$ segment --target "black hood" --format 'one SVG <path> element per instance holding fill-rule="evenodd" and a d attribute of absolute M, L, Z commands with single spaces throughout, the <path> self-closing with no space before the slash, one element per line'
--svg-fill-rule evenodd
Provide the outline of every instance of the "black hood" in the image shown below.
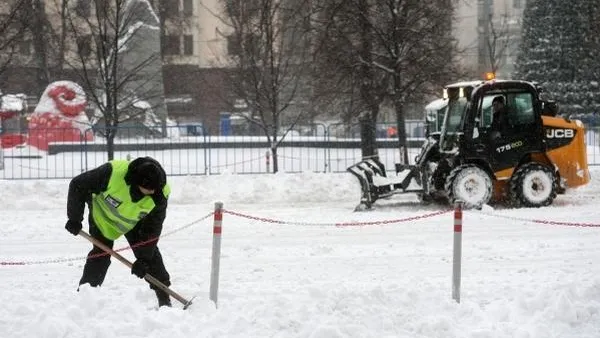
<path fill-rule="evenodd" d="M 158 161 L 150 157 L 141 157 L 130 162 L 127 173 L 125 176 L 125 182 L 129 185 L 142 187 L 158 191 L 162 191 L 166 183 L 166 173 Z"/>

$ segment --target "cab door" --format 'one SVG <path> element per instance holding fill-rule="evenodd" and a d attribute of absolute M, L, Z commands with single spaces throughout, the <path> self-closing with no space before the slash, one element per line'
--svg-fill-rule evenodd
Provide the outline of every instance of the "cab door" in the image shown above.
<path fill-rule="evenodd" d="M 526 154 L 543 149 L 543 142 L 542 121 L 537 109 L 538 104 L 536 95 L 532 92 L 520 90 L 522 91 L 506 91 L 502 94 L 505 98 L 507 119 L 510 127 L 499 138 L 489 139 L 491 154 L 491 159 L 490 163 L 494 172 L 515 167 Z"/>

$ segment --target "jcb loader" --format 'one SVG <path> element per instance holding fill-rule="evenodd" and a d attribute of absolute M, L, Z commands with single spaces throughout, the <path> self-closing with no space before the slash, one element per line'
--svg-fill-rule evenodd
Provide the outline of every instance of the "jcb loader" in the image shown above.
<path fill-rule="evenodd" d="M 387 176 L 387 171 L 383 164 L 375 159 L 366 159 L 346 169 L 360 180 L 362 195 L 358 209 L 371 208 L 376 200 L 400 193 L 414 192 L 425 202 L 436 201 L 450 203 L 460 200 L 466 208 L 478 208 L 492 201 L 503 201 L 514 207 L 538 207 L 550 205 L 558 194 L 569 188 L 585 185 L 590 181 L 587 159 L 584 125 L 579 121 L 557 116 L 558 108 L 555 102 L 540 100 L 540 88 L 534 83 L 515 80 L 492 80 L 455 83 L 444 87 L 444 98 L 447 102 L 441 130 L 429 133 L 413 165 L 396 164 L 396 175 Z M 504 115 L 509 127 L 500 133 L 492 130 L 492 101 L 497 97 L 501 97 L 505 103 Z"/>

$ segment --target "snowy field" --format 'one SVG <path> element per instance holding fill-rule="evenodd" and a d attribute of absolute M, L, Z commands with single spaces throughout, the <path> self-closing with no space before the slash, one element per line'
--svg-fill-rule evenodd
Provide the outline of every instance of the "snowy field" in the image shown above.
<path fill-rule="evenodd" d="M 173 283 L 172 289 L 188 298 L 195 296 L 194 304 L 185 311 L 175 300 L 173 308 L 157 308 L 154 293 L 114 258 L 103 287 L 76 289 L 90 244 L 84 238 L 72 236 L 64 230 L 67 180 L 0 181 L 0 286 L 0 337 L 155 337 L 306 337 L 319 338 L 358 337 L 565 338 L 600 337 L 600 179 L 600 168 L 592 168 L 592 184 L 559 197 L 550 208 L 509 210 L 499 206 L 464 213 L 461 303 L 456 303 L 451 296 L 453 225 L 452 212 L 440 213 L 444 208 L 418 205 L 414 196 L 406 195 L 379 203 L 376 211 L 353 213 L 360 194 L 358 182 L 349 174 L 306 173 L 269 175 L 227 175 L 170 178 L 173 192 L 163 237 L 159 244 Z M 213 207 L 215 200 L 225 203 L 218 308 L 209 299 Z M 125 240 L 118 240 L 114 248 L 127 247 Z M 120 252 L 129 259 L 133 257 L 129 249 Z"/>

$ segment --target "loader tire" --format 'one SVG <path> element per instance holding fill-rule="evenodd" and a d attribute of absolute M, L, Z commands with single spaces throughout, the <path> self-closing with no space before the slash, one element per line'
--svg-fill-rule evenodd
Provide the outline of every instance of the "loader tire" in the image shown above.
<path fill-rule="evenodd" d="M 492 190 L 493 186 L 492 179 L 488 173 L 477 165 L 471 164 L 464 164 L 453 169 L 447 177 L 445 187 L 449 202 L 453 204 L 457 201 L 461 201 L 465 209 L 479 208 L 490 201 L 492 194 Z"/>
<path fill-rule="evenodd" d="M 517 169 L 510 180 L 510 196 L 513 206 L 534 207 L 549 206 L 557 196 L 558 188 L 558 181 L 556 176 L 551 167 L 540 163 L 526 163 Z"/>

